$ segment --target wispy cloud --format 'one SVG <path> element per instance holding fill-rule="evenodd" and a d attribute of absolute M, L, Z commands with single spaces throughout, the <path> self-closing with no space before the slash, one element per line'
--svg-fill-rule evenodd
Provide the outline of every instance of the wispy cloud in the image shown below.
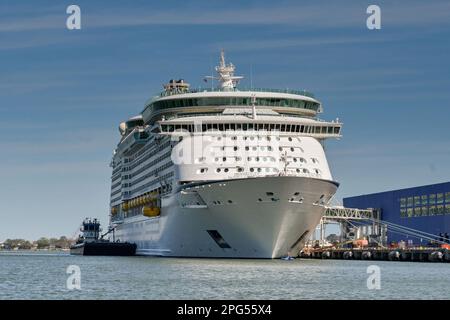
<path fill-rule="evenodd" d="M 83 25 L 87 28 L 112 27 L 125 27 L 153 25 L 290 25 L 308 28 L 339 28 L 353 26 L 365 27 L 366 12 L 367 4 L 345 1 L 309 4 L 294 2 L 284 2 L 267 5 L 263 3 L 253 6 L 237 6 L 234 2 L 231 7 L 208 7 L 203 4 L 171 7 L 155 10 L 150 7 L 141 7 L 137 10 L 116 10 L 113 5 L 89 11 L 82 11 L 86 18 Z M 406 4 L 398 2 L 387 2 L 381 4 L 385 26 L 402 26 L 424 24 L 448 24 L 450 20 L 450 3 L 446 1 L 422 2 L 424 1 L 411 1 Z M 46 15 L 23 18 L 14 17 L 0 21 L 0 32 L 17 32 L 21 31 L 57 29 L 64 28 L 67 15 L 59 8 L 60 13 L 53 7 L 50 13 Z"/>
<path fill-rule="evenodd" d="M 36 135 L 27 139 L 23 139 L 19 134 L 16 139 L 10 138 L 7 140 L 0 140 L 0 148 L 8 151 L 10 155 L 10 159 L 14 159 L 15 164 L 26 163 L 35 161 L 37 156 L 42 156 L 45 162 L 50 161 L 50 163 L 55 156 L 68 158 L 71 155 L 76 155 L 77 158 L 88 155 L 92 158 L 94 154 L 99 155 L 106 151 L 105 156 L 108 155 L 114 146 L 117 137 L 113 132 L 113 128 L 109 129 L 79 129 L 69 128 L 57 129 L 53 131 L 34 129 Z"/>

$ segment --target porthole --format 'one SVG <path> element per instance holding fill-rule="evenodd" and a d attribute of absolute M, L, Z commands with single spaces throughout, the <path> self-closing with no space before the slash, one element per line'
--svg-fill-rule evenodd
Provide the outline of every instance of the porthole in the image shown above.
<path fill-rule="evenodd" d="M 232 200 L 228 200 L 228 203 L 231 204 L 234 202 Z"/>
<path fill-rule="evenodd" d="M 230 169 L 226 168 L 225 167 L 224 172 L 228 172 L 229 170 Z"/>
<path fill-rule="evenodd" d="M 226 162 L 226 157 L 224 157 L 222 158 L 223 162 Z"/>
<path fill-rule="evenodd" d="M 294 148 L 292 147 L 290 148 L 291 152 L 294 152 Z"/>
<path fill-rule="evenodd" d="M 250 168 L 250 172 L 254 172 L 254 168 Z"/>
<path fill-rule="evenodd" d="M 249 147 L 247 145 L 245 148 L 246 151 L 249 151 Z"/>
<path fill-rule="evenodd" d="M 217 173 L 220 173 L 221 171 L 220 167 L 219 169 L 218 167 L 216 170 Z"/>
<path fill-rule="evenodd" d="M 292 141 L 292 137 L 289 137 L 288 140 L 291 141 Z"/>
<path fill-rule="evenodd" d="M 233 149 L 235 150 L 233 151 L 237 151 L 238 149 L 238 147 L 236 145 Z"/>

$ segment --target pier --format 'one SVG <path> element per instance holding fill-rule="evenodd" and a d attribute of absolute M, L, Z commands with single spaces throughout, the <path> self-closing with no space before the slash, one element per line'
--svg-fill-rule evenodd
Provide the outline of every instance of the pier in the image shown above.
<path fill-rule="evenodd" d="M 422 262 L 450 262 L 450 244 L 439 237 L 423 231 L 413 229 L 382 220 L 379 209 L 361 209 L 347 208 L 340 206 L 328 207 L 317 228 L 319 232 L 319 239 L 311 239 L 299 254 L 299 258 L 322 259 L 365 260 Z M 387 231 L 395 232 L 407 236 L 427 240 L 432 245 L 417 246 L 407 245 L 403 242 L 395 245 L 388 245 Z M 338 224 L 341 231 L 338 243 L 330 244 L 325 239 L 325 228 L 327 224 Z"/>
<path fill-rule="evenodd" d="M 322 248 L 318 249 L 303 250 L 299 255 L 300 258 L 319 259 L 331 259 L 354 260 L 367 260 L 390 261 L 428 262 L 450 262 L 450 252 L 448 249 L 440 248 L 408 248 L 404 249 L 392 248 Z"/>

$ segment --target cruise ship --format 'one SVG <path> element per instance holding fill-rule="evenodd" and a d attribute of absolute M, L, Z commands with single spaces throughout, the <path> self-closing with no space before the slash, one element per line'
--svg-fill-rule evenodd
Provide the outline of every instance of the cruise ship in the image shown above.
<path fill-rule="evenodd" d="M 327 122 L 318 118 L 323 106 L 311 93 L 298 90 L 241 88 L 238 83 L 243 77 L 234 75 L 236 66 L 226 62 L 223 50 L 215 74 L 204 78 L 214 85 L 208 88 L 194 89 L 184 80 L 169 80 L 161 93 L 148 101 L 142 112 L 119 125 L 120 141 L 114 151 L 111 163 L 112 170 L 110 208 L 110 226 L 114 231 L 114 240 L 136 243 L 138 255 L 182 257 L 252 258 L 275 258 L 297 254 L 314 231 L 339 184 L 332 177 L 324 149 L 324 139 L 341 137 L 341 124 L 338 119 Z"/>

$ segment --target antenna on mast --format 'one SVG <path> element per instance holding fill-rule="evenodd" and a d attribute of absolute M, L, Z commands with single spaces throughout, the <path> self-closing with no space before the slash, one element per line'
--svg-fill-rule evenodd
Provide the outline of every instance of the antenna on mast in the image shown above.
<path fill-rule="evenodd" d="M 253 90 L 253 76 L 252 67 L 252 63 L 250 66 L 250 89 Z"/>
<path fill-rule="evenodd" d="M 205 79 L 217 79 L 219 83 L 219 89 L 225 91 L 231 91 L 235 90 L 238 83 L 244 76 L 234 76 L 235 67 L 232 63 L 226 64 L 225 59 L 225 54 L 223 48 L 220 55 L 219 66 L 216 66 L 215 69 L 218 74 L 216 77 L 212 76 L 206 76 Z"/>

